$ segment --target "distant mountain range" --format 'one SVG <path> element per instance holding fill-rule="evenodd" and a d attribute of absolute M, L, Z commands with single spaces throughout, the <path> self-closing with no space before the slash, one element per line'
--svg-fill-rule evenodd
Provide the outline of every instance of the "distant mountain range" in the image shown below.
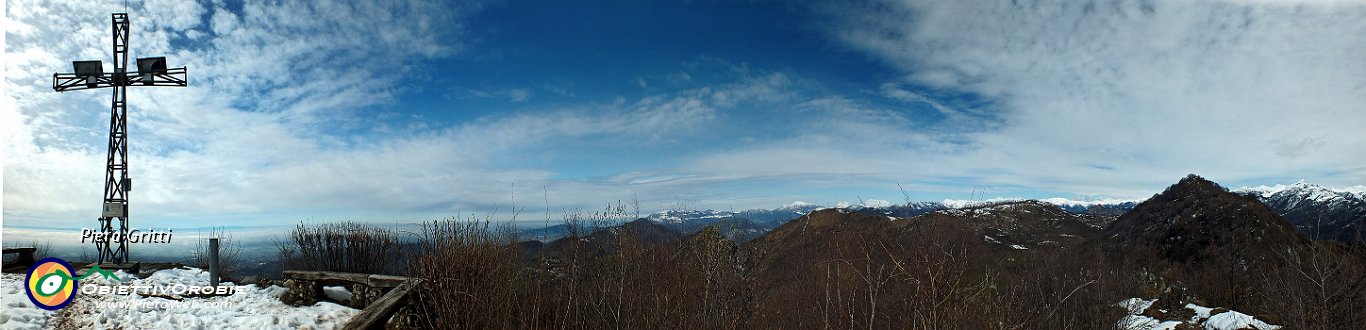
<path fill-rule="evenodd" d="M 903 295 L 885 299 L 881 303 L 916 304 L 912 294 L 969 288 L 1009 297 L 1018 291 L 990 291 L 995 287 L 1017 286 L 1042 290 L 1042 300 L 1051 301 L 1062 295 L 1097 290 L 1068 308 L 1112 305 L 1117 298 L 1138 295 L 1160 304 L 1152 318 L 1197 321 L 1193 317 L 1168 313 L 1191 303 L 1285 312 L 1279 301 L 1265 281 L 1299 278 L 1297 257 L 1331 260 L 1340 254 L 1358 259 L 1362 250 L 1315 241 L 1310 238 L 1343 240 L 1366 220 L 1362 193 L 1354 190 L 1330 189 L 1305 183 L 1230 190 L 1193 174 L 1144 201 L 1115 200 L 1080 202 L 1060 198 L 1040 200 L 997 199 L 982 201 L 951 200 L 888 205 L 877 203 L 833 207 L 796 203 L 779 208 L 740 211 L 674 210 L 658 212 L 619 226 L 599 228 L 583 236 L 522 243 L 529 260 L 543 259 L 546 264 L 557 264 L 572 256 L 566 251 L 588 251 L 590 255 L 609 255 L 625 242 L 637 242 L 646 248 L 658 248 L 661 256 L 695 260 L 708 255 L 752 285 L 755 314 L 770 317 L 756 321 L 760 326 L 779 318 L 802 327 L 817 327 L 826 320 L 803 313 L 787 314 L 790 302 L 825 302 L 831 293 L 863 292 L 869 286 Z M 731 241 L 704 255 L 691 254 L 700 238 L 719 233 Z M 941 299 L 958 299 L 967 295 L 945 293 Z"/>
<path fill-rule="evenodd" d="M 836 208 L 862 214 L 907 218 L 943 210 L 966 209 L 1028 201 L 1049 205 L 1074 214 L 1118 216 L 1132 210 L 1143 200 L 1108 199 L 1080 201 L 1063 198 L 1051 198 L 1036 200 L 1017 198 L 993 198 L 985 200 L 961 200 L 947 199 L 936 202 L 913 202 L 906 204 L 887 205 L 880 203 L 841 205 L 834 207 L 798 202 L 771 209 L 753 209 L 741 211 L 697 210 L 666 210 L 651 214 L 643 218 L 683 233 L 694 233 L 707 226 L 720 224 L 727 236 L 742 243 L 770 231 L 780 225 L 818 210 Z M 1235 189 L 1232 193 L 1254 197 L 1311 238 L 1347 241 L 1355 239 L 1358 230 L 1366 230 L 1361 223 L 1366 222 L 1366 185 L 1346 188 L 1329 188 L 1301 182 L 1289 185 L 1246 187 Z M 546 241 L 556 239 L 567 231 L 563 223 L 542 228 L 528 228 L 522 231 L 522 237 Z"/>
<path fill-rule="evenodd" d="M 1301 181 L 1291 185 L 1285 185 L 1246 187 L 1235 190 L 1233 192 L 1256 198 L 1310 237 L 1317 239 L 1332 239 L 1342 241 L 1351 241 L 1357 239 L 1360 231 L 1366 230 L 1361 223 L 1366 222 L 1366 186 L 1358 186 L 1347 188 L 1328 188 Z"/>
<path fill-rule="evenodd" d="M 895 205 L 876 205 L 881 203 L 861 204 L 830 207 L 799 202 L 772 209 L 754 209 L 737 212 L 709 210 L 667 210 L 648 215 L 649 220 L 672 227 L 686 233 L 696 232 L 709 225 L 721 223 L 743 233 L 742 242 L 767 232 L 778 226 L 816 211 L 826 209 L 841 209 L 861 214 L 893 217 L 894 218 L 909 218 L 933 212 L 945 210 L 978 208 L 986 206 L 1024 202 L 1030 200 L 1010 198 L 999 198 L 983 201 L 949 200 L 938 202 L 917 202 Z M 1139 202 L 1122 200 L 1084 201 L 1075 201 L 1062 198 L 1050 198 L 1032 203 L 1048 205 L 1076 214 L 1117 215 L 1132 208 Z"/>

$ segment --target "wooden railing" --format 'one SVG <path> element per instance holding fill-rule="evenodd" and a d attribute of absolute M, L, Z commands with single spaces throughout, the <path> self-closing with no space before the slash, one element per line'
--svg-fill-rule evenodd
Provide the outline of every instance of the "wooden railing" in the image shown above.
<path fill-rule="evenodd" d="M 362 311 L 344 325 L 342 329 L 383 329 L 391 317 L 402 307 L 406 304 L 416 282 L 412 278 L 400 276 L 322 271 L 291 271 L 283 271 L 283 276 L 286 280 L 293 281 L 294 285 L 287 285 L 291 291 L 304 290 L 309 292 L 292 292 L 291 294 L 301 295 L 307 297 L 317 297 L 322 290 L 322 286 L 332 284 L 360 284 L 372 289 L 387 289 L 386 293 L 365 305 Z"/>

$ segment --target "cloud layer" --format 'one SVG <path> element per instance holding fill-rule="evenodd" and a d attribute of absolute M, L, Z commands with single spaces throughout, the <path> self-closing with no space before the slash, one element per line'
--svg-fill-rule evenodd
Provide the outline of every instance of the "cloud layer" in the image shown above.
<path fill-rule="evenodd" d="M 1000 120 L 1000 127 L 973 135 L 967 152 L 938 159 L 962 169 L 943 172 L 988 182 L 1107 194 L 1137 195 L 1191 171 L 1227 181 L 1276 180 L 1304 177 L 1326 184 L 1345 185 L 1366 181 L 1366 138 L 1360 128 L 1366 126 L 1366 62 L 1359 60 L 1366 51 L 1366 5 L 1355 3 L 1150 2 L 1144 1 L 1090 2 L 1066 1 L 876 1 L 855 7 L 834 7 L 830 33 L 832 38 L 899 69 L 904 76 L 890 86 L 917 86 L 934 91 L 967 92 L 992 103 L 978 110 L 989 111 Z"/>
<path fill-rule="evenodd" d="M 613 86 L 585 76 L 582 80 L 438 86 L 451 61 L 472 66 L 498 54 L 480 53 L 496 30 L 469 28 L 488 4 L 387 1 L 356 4 L 318 1 L 230 4 L 223 2 L 151 1 L 133 6 L 133 56 L 167 54 L 173 66 L 189 66 L 190 89 L 133 88 L 130 98 L 134 216 L 156 226 L 216 221 L 270 224 L 312 218 L 414 221 L 466 212 L 512 214 L 512 199 L 523 214 L 586 208 L 638 195 L 647 211 L 685 202 L 699 208 L 775 207 L 798 199 L 829 205 L 841 200 L 900 200 L 899 182 L 918 199 L 967 198 L 973 192 L 1028 197 L 1081 194 L 1123 198 L 1142 198 L 1190 172 L 1235 186 L 1306 180 L 1335 187 L 1366 183 L 1366 61 L 1366 3 L 1341 3 L 988 1 L 876 1 L 813 4 L 805 28 L 844 56 L 870 59 L 877 65 L 855 74 L 857 81 L 837 81 L 821 67 L 768 66 L 764 58 L 716 58 L 700 53 L 695 61 L 650 67 Z M 108 59 L 108 15 L 122 6 L 78 1 L 10 1 L 5 18 L 5 92 L 0 117 L 4 149 L 4 216 L 7 223 L 61 227 L 91 225 L 100 193 L 107 122 L 107 91 L 52 93 L 49 74 L 68 68 L 70 59 Z M 506 102 L 498 111 L 478 108 L 479 102 Z M 77 24 L 52 24 L 74 17 Z"/>

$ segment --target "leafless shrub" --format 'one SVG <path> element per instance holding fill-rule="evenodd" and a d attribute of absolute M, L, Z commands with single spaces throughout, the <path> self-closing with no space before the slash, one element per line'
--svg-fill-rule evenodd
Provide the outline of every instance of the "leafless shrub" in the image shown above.
<path fill-rule="evenodd" d="M 1261 282 L 1259 293 L 1263 303 L 1261 309 L 1265 316 L 1288 328 L 1311 329 L 1353 329 L 1366 328 L 1366 316 L 1360 312 L 1360 306 L 1366 302 L 1366 265 L 1362 259 L 1366 254 L 1361 245 L 1347 246 L 1332 242 L 1321 241 L 1311 246 L 1281 251 L 1277 256 L 1280 263 L 1259 273 Z"/>
<path fill-rule="evenodd" d="M 694 328 L 725 329 L 743 327 L 749 314 L 749 282 L 742 276 L 734 258 L 736 246 L 711 227 L 685 241 L 647 242 L 652 234 L 642 233 L 649 224 L 619 225 L 638 211 L 622 202 L 598 212 L 566 212 L 563 220 L 573 228 L 568 235 L 532 252 L 519 243 L 510 228 L 494 225 L 486 219 L 451 219 L 424 224 L 419 253 L 411 267 L 412 275 L 425 280 L 417 294 L 424 327 L 449 329 L 462 328 Z"/>
<path fill-rule="evenodd" d="M 219 275 L 224 278 L 231 278 L 237 274 L 242 267 L 241 248 L 233 238 L 231 234 L 220 228 L 214 226 L 207 235 L 201 235 L 196 241 L 194 250 L 191 252 L 190 263 L 196 267 L 206 270 L 210 269 L 210 254 L 208 240 L 211 238 L 219 238 L 218 262 L 219 270 Z"/>
<path fill-rule="evenodd" d="M 398 235 L 394 230 L 374 225 L 355 222 L 340 222 L 311 225 L 299 224 L 290 233 L 287 239 L 277 244 L 281 260 L 290 268 L 305 270 L 317 270 L 383 274 L 397 274 L 402 272 L 401 266 L 406 265 L 402 261 L 403 252 Z"/>
<path fill-rule="evenodd" d="M 446 220 L 424 223 L 419 244 L 422 253 L 416 256 L 410 268 L 413 275 L 424 280 L 417 293 L 421 314 L 426 317 L 424 326 L 432 329 L 493 328 L 518 328 L 542 322 L 537 317 L 539 304 L 533 302 L 539 281 L 539 274 L 527 273 L 515 241 L 516 237 L 508 226 L 492 226 L 489 220 L 451 218 Z"/>

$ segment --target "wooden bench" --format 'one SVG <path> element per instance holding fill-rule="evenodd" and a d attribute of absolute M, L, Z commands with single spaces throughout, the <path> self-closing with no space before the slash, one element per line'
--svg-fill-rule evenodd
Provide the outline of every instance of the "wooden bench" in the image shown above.
<path fill-rule="evenodd" d="M 323 285 L 334 284 L 359 284 L 374 288 L 384 288 L 389 290 L 371 302 L 343 326 L 343 329 L 383 329 L 393 314 L 406 304 L 415 284 L 415 280 L 408 277 L 388 275 L 321 271 L 299 271 L 289 270 L 283 272 L 283 277 L 288 280 L 310 282 L 314 284 L 303 290 L 313 290 L 320 291 Z"/>
<path fill-rule="evenodd" d="M 18 254 L 19 258 L 14 259 L 15 265 L 32 266 L 34 262 L 38 262 L 38 260 L 33 258 L 33 254 L 39 250 L 35 247 L 13 247 L 11 248 L 4 248 L 4 254 Z"/>

